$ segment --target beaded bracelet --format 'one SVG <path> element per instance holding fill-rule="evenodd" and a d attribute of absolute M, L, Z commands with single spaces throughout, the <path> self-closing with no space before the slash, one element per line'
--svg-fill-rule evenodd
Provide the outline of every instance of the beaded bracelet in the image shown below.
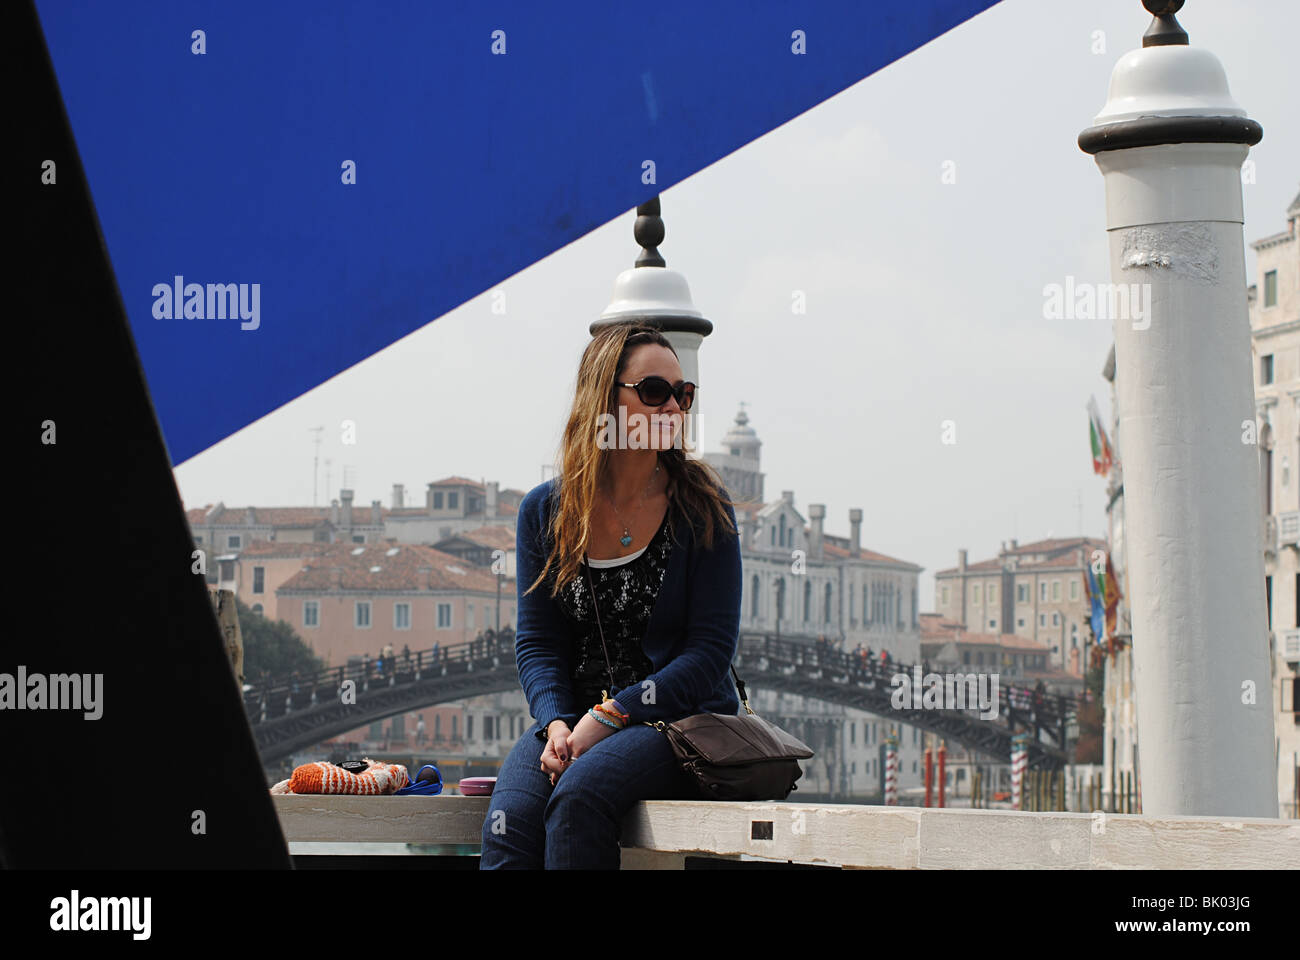
<path fill-rule="evenodd" d="M 603 715 L 593 707 L 589 709 L 588 713 L 600 722 L 617 730 L 622 728 L 617 724 Z"/>

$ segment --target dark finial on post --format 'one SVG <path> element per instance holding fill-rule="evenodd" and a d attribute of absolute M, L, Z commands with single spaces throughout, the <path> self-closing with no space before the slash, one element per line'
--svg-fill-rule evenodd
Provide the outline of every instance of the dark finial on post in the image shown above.
<path fill-rule="evenodd" d="M 1188 35 L 1174 16 L 1184 6 L 1184 0 L 1143 0 L 1143 7 L 1155 17 L 1143 37 L 1143 47 L 1166 45 L 1187 45 L 1189 41 Z"/>
<path fill-rule="evenodd" d="M 666 262 L 657 250 L 658 245 L 664 241 L 665 227 L 660 215 L 660 202 L 658 195 L 637 207 L 637 217 L 634 227 L 634 236 L 638 244 L 643 248 L 635 263 L 635 267 L 644 267 L 648 266 L 665 267 Z"/>

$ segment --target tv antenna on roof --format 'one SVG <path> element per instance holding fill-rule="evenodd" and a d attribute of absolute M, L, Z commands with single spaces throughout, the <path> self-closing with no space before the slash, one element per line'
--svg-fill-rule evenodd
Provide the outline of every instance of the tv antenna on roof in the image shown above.
<path fill-rule="evenodd" d="M 316 434 L 314 442 L 315 450 L 313 465 L 313 507 L 318 505 L 319 451 L 320 453 L 321 435 L 324 429 L 323 425 L 312 428 L 308 428 L 308 432 L 312 432 Z"/>

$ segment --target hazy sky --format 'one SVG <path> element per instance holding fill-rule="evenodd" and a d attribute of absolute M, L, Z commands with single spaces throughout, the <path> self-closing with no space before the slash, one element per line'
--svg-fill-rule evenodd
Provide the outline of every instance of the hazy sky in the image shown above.
<path fill-rule="evenodd" d="M 923 565 L 920 608 L 933 609 L 933 570 L 955 565 L 957 548 L 968 547 L 971 561 L 992 557 L 1003 539 L 1104 533 L 1104 479 L 1091 473 L 1085 404 L 1092 393 L 1109 419 L 1108 386 L 1100 372 L 1112 340 L 1111 321 L 1043 320 L 1043 287 L 1049 283 L 1109 282 L 1102 175 L 1075 140 L 1105 103 L 1110 70 L 1151 21 L 1137 0 L 1092 0 L 1088 3 L 1007 0 L 662 194 L 667 264 L 687 276 L 696 306 L 715 326 L 700 351 L 699 435 L 704 451 L 716 450 L 742 399 L 761 441 L 767 500 L 794 489 L 797 509 L 825 502 L 827 532 L 847 536 L 849 508 L 863 507 L 863 546 Z M 554 456 L 589 325 L 609 303 L 614 279 L 636 256 L 632 210 L 504 282 L 505 315 L 493 314 L 490 290 L 184 463 L 174 473 L 186 506 L 311 504 L 315 426 L 324 426 L 320 457 L 332 461 L 328 490 L 336 497 L 345 465 L 359 505 L 388 500 L 393 483 L 405 484 L 408 504 L 422 504 L 426 483 L 454 473 L 530 490 Z M 1265 132 L 1252 152 L 1257 182 L 1244 186 L 1246 242 L 1281 230 L 1286 206 L 1300 188 L 1300 73 L 1294 54 L 1300 6 L 1290 0 L 1190 0 L 1179 17 L 1193 44 L 1208 47 L 1223 63 L 1233 95 Z M 940 443 L 943 420 L 956 421 L 957 444 Z M 356 445 L 341 443 L 343 420 L 356 422 Z M 791 312 L 796 289 L 806 295 L 806 314 Z M 955 164 L 956 183 L 942 183 L 945 161 Z M 1246 248 L 1247 276 L 1255 280 L 1254 253 Z M 323 461 L 318 502 L 328 502 Z M 1091 52 L 1102 30 L 1106 52 Z"/>

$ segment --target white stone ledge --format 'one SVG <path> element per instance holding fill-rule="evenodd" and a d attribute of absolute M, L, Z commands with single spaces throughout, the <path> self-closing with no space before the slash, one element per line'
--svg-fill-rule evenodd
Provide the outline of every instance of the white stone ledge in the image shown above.
<path fill-rule="evenodd" d="M 685 855 L 737 858 L 741 856 L 868 869 L 1141 869 L 1300 869 L 1300 820 L 1162 816 L 926 808 L 772 802 L 650 801 L 636 805 L 624 821 L 624 867 L 680 867 Z M 286 838 L 289 842 L 341 842 L 478 844 L 491 797 L 431 797 L 272 797 Z"/>

